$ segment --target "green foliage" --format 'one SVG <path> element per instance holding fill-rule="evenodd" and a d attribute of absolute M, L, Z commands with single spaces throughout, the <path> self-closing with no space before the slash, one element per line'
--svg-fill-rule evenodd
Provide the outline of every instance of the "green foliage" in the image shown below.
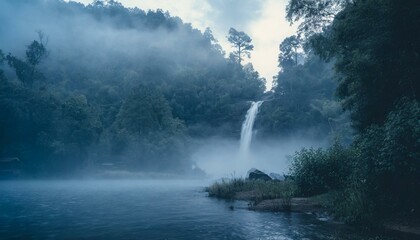
<path fill-rule="evenodd" d="M 162 10 L 148 11 L 127 8 L 115 1 L 98 1 L 86 6 L 74 2 L 56 1 L 5 1 L 0 4 L 15 10 L 17 15 L 23 14 L 22 9 L 26 9 L 34 15 L 42 14 L 46 17 L 60 15 L 60 20 L 47 23 L 55 29 L 78 27 L 81 33 L 88 33 L 89 40 L 82 34 L 73 42 L 71 36 L 56 37 L 53 32 L 49 32 L 52 45 L 48 45 L 43 33 L 39 31 L 39 39 L 29 43 L 22 56 L 10 53 L 6 57 L 0 51 L 0 65 L 4 60 L 17 75 L 0 72 L 0 108 L 3 116 L 0 120 L 0 157 L 19 157 L 25 164 L 28 174 L 38 173 L 48 175 L 82 169 L 88 166 L 99 166 L 103 163 L 111 163 L 121 170 L 166 170 L 182 172 L 192 171 L 187 144 L 190 137 L 208 137 L 214 134 L 238 138 L 241 121 L 248 107 L 247 101 L 259 99 L 265 90 L 263 80 L 250 64 L 242 68 L 224 58 L 224 53 L 209 28 L 203 33 Z M 99 43 L 91 45 L 92 39 L 105 29 L 110 39 L 118 35 L 118 40 L 109 45 Z M 97 28 L 92 32 L 89 24 L 80 25 L 80 16 Z M 7 19 L 18 27 L 19 19 Z M 47 21 L 40 17 L 40 22 Z"/>
<path fill-rule="evenodd" d="M 246 180 L 242 178 L 233 178 L 231 179 L 223 179 L 219 182 L 214 183 L 208 187 L 206 189 L 210 197 L 216 197 L 226 199 L 234 199 L 236 193 L 242 191 L 243 191 L 244 187 L 246 183 Z"/>
<path fill-rule="evenodd" d="M 33 41 L 28 47 L 26 51 L 26 62 L 10 54 L 8 54 L 6 58 L 10 67 L 14 69 L 18 79 L 28 86 L 32 86 L 32 85 L 35 80 L 40 80 L 44 78 L 43 74 L 36 70 L 36 68 L 44 57 L 46 57 L 46 50 L 43 44 L 36 41 Z"/>
<path fill-rule="evenodd" d="M 293 182 L 289 181 L 275 181 L 253 180 L 248 180 L 241 178 L 236 178 L 234 177 L 230 179 L 223 179 L 210 185 L 206 190 L 208 192 L 209 196 L 214 197 L 226 199 L 234 199 L 236 194 L 240 192 L 250 192 L 252 196 L 252 200 L 258 202 L 266 199 L 270 199 L 283 198 L 285 205 L 289 202 L 289 204 L 291 199 L 295 194 L 295 186 Z"/>
<path fill-rule="evenodd" d="M 247 34 L 241 31 L 237 31 L 236 29 L 232 28 L 230 28 L 229 33 L 228 40 L 236 50 L 232 53 L 231 58 L 233 58 L 234 62 L 238 63 L 240 66 L 243 60 L 243 56 L 245 56 L 249 58 L 251 54 L 251 52 L 254 48 L 255 47 L 251 44 L 252 40 Z"/>
<path fill-rule="evenodd" d="M 144 135 L 148 135 L 158 131 L 175 131 L 178 129 L 177 124 L 172 117 L 171 110 L 167 101 L 161 93 L 153 89 L 143 86 L 139 86 L 133 90 L 132 94 L 129 95 L 123 104 L 117 116 L 117 120 L 116 121 L 117 127 L 127 129 L 129 132 L 139 136 Z"/>
<path fill-rule="evenodd" d="M 218 41 L 214 36 L 212 30 L 208 27 L 204 30 L 203 36 L 208 42 L 209 43 L 213 46 L 214 51 L 218 54 L 225 55 L 225 52 L 221 46 Z"/>
<path fill-rule="evenodd" d="M 32 67 L 27 62 L 23 61 L 18 58 L 13 56 L 9 53 L 6 58 L 7 58 L 8 64 L 11 67 L 15 69 L 15 72 L 19 80 L 25 84 L 29 86 L 32 85 L 33 81 L 34 81 L 33 76 Z"/>
<path fill-rule="evenodd" d="M 13 68 L 19 80 L 25 84 L 31 87 L 35 80 L 40 80 L 44 78 L 44 77 L 40 72 L 35 69 L 40 64 L 43 59 L 47 57 L 48 54 L 43 42 L 44 36 L 42 32 L 38 32 L 39 38 L 39 42 L 34 40 L 31 44 L 27 46 L 26 55 L 26 60 L 24 61 L 14 56 L 9 53 L 6 57 L 9 66 Z M 3 62 L 4 56 L 2 52 L 0 55 L 0 64 Z"/>
<path fill-rule="evenodd" d="M 61 107 L 62 109 L 63 123 L 66 127 L 62 129 L 67 131 L 66 135 L 68 140 L 72 143 L 77 144 L 82 148 L 89 146 L 97 141 L 102 130 L 102 125 L 98 118 L 99 117 L 96 111 L 90 107 L 87 100 L 84 95 L 80 95 L 72 97 L 65 101 Z"/>
<path fill-rule="evenodd" d="M 341 107 L 334 97 L 334 93 L 336 85 L 331 64 L 326 63 L 315 56 L 310 55 L 306 62 L 301 65 L 284 66 L 284 67 L 277 77 L 276 84 L 274 87 L 273 99 L 264 103 L 261 107 L 259 115 L 256 121 L 256 128 L 260 130 L 261 136 L 279 136 L 284 137 L 301 133 L 307 137 L 317 138 L 334 137 L 339 136 L 348 142 L 351 135 L 348 116 L 343 112 Z"/>
<path fill-rule="evenodd" d="M 286 17 L 289 22 L 293 23 L 301 21 L 298 30 L 299 34 L 303 34 L 308 37 L 314 34 L 322 31 L 325 27 L 329 25 L 334 18 L 337 13 L 349 4 L 354 3 L 359 1 L 355 0 L 321 0 L 323 1 L 315 0 L 290 0 L 286 8 Z"/>
<path fill-rule="evenodd" d="M 279 48 L 280 49 L 279 60 L 278 58 L 279 66 L 284 69 L 288 69 L 294 66 L 298 66 L 298 58 L 302 58 L 302 54 L 297 51 L 301 48 L 302 48 L 301 43 L 301 38 L 300 40 L 298 36 L 292 36 L 284 39 Z"/>
<path fill-rule="evenodd" d="M 340 189 L 344 186 L 351 172 L 351 168 L 352 156 L 351 152 L 338 143 L 336 143 L 326 151 L 319 149 L 303 149 L 295 154 L 291 167 L 291 172 L 298 188 L 300 194 L 304 196 L 311 196 L 328 192 L 329 191 Z"/>
<path fill-rule="evenodd" d="M 366 173 L 360 165 L 360 156 L 354 147 L 347 149 L 336 142 L 333 146 L 326 150 L 318 149 L 303 149 L 295 154 L 292 162 L 291 171 L 292 175 L 297 187 L 297 194 L 304 196 L 312 196 L 316 195 L 315 198 L 322 198 L 321 202 L 333 213 L 337 217 L 349 223 L 362 222 L 366 222 L 373 219 L 374 205 L 367 188 L 366 183 Z"/>
<path fill-rule="evenodd" d="M 357 130 L 362 132 L 373 124 L 383 124 L 388 114 L 396 102 L 403 97 L 418 99 L 420 88 L 416 84 L 420 71 L 420 59 L 414 56 L 419 52 L 418 43 L 420 39 L 418 34 L 411 34 L 416 31 L 414 26 L 420 24 L 418 16 L 420 7 L 418 1 L 412 0 L 402 4 L 398 1 L 390 0 L 380 1 L 380 8 L 378 8 L 378 1 L 371 0 L 367 1 L 356 1 L 352 4 L 347 5 L 335 18 L 330 28 L 322 34 L 316 36 L 311 40 L 317 53 L 326 58 L 335 58 L 335 67 L 339 77 L 338 95 L 343 101 L 345 108 L 351 111 L 353 123 Z"/>
<path fill-rule="evenodd" d="M 390 112 L 383 126 L 373 126 L 357 139 L 354 146 L 359 150 L 361 158 L 358 162 L 358 170 L 362 172 L 368 188 L 369 197 L 376 203 L 375 210 L 377 214 L 388 215 L 397 211 L 405 214 L 409 213 L 414 209 L 419 209 L 419 205 L 420 195 L 417 190 L 420 186 L 420 157 L 419 153 L 420 125 L 419 118 L 420 114 L 420 110 L 418 102 L 406 99 L 404 99 L 395 106 L 394 110 Z"/>
<path fill-rule="evenodd" d="M 337 144 L 326 150 L 303 149 L 294 156 L 291 170 L 300 194 L 307 196 L 328 192 L 332 192 L 332 209 L 336 215 L 349 222 L 374 221 L 377 217 L 383 218 L 399 216 L 400 217 L 419 217 L 415 209 L 419 209 L 420 194 L 418 194 L 420 179 L 419 145 L 420 133 L 420 108 L 418 102 L 405 98 L 397 104 L 389 114 L 384 126 L 372 126 L 362 135 L 358 136 L 354 143 L 347 149 Z"/>
<path fill-rule="evenodd" d="M 39 32 L 39 43 L 38 41 L 34 41 L 27 47 L 26 54 L 26 61 L 31 65 L 34 67 L 41 63 L 42 59 L 46 57 L 48 54 L 43 42 L 43 33 L 41 32 Z"/>
<path fill-rule="evenodd" d="M 132 91 L 121 107 L 111 132 L 111 138 L 108 144 L 111 145 L 111 149 L 116 153 L 124 156 L 124 151 L 140 152 L 135 157 L 130 156 L 122 161 L 127 161 L 134 166 L 143 168 L 164 169 L 169 167 L 173 170 L 180 169 L 188 165 L 188 157 L 186 156 L 185 127 L 181 121 L 172 117 L 171 109 L 168 103 L 162 94 L 158 90 L 143 86 L 139 86 Z"/>
<path fill-rule="evenodd" d="M 368 192 L 362 180 L 358 179 L 358 181 L 354 181 L 344 188 L 332 193 L 329 198 L 331 210 L 337 217 L 344 221 L 348 223 L 373 223 L 377 223 L 378 218 L 374 213 L 375 206 L 372 200 L 371 196 L 368 195 Z"/>
<path fill-rule="evenodd" d="M 349 148 L 338 151 L 343 153 L 342 158 L 347 160 L 344 168 L 332 171 L 340 174 L 336 175 L 337 186 L 331 186 L 331 180 L 324 179 L 332 172 L 324 172 L 329 166 L 328 156 L 332 154 L 334 147 L 326 150 L 303 150 L 296 155 L 293 169 L 299 189 L 302 193 L 313 194 L 329 191 L 333 197 L 332 209 L 339 216 L 348 222 L 375 221 L 379 219 L 401 217 L 419 217 L 418 213 L 420 198 L 418 192 L 420 180 L 419 143 L 420 116 L 418 98 L 420 89 L 416 83 L 420 72 L 420 61 L 418 57 L 420 39 L 418 34 L 413 34 L 415 26 L 420 23 L 418 18 L 420 7 L 418 1 L 407 1 L 403 3 L 394 0 L 338 1 L 311 1 L 291 0 L 287 9 L 289 22 L 303 20 L 299 30 L 312 38 L 308 39 L 315 53 L 327 60 L 334 60 L 336 75 L 339 81 L 337 95 L 342 101 L 343 107 L 351 112 L 352 123 L 358 133 L 354 142 Z M 330 107 L 323 104 L 312 104 L 322 112 L 329 112 Z M 335 163 L 333 169 L 339 169 Z"/>
<path fill-rule="evenodd" d="M 237 68 L 232 64 L 227 66 L 220 66 L 212 72 L 206 72 L 187 70 L 178 73 L 173 80 L 174 84 L 168 84 L 162 91 L 168 100 L 173 112 L 174 117 L 181 119 L 186 123 L 190 135 L 196 137 L 207 137 L 210 135 L 222 135 L 231 137 L 231 133 L 240 128 L 244 115 L 250 106 L 245 102 L 250 99 L 255 100 L 260 98 L 265 88 L 264 82 L 255 71 L 251 65 L 246 65 L 242 68 Z M 239 137 L 238 133 L 232 137 Z M 182 82 L 182 85 L 177 83 Z"/>
<path fill-rule="evenodd" d="M 2 147 L 0 153 L 3 156 L 14 156 L 18 157 L 23 161 L 25 169 L 29 172 L 34 173 L 45 174 L 49 171 L 49 175 L 53 175 L 57 173 L 70 172 L 75 169 L 85 166 L 89 148 L 96 142 L 101 131 L 101 127 L 97 117 L 92 109 L 87 105 L 85 97 L 73 98 L 65 100 L 45 91 L 32 90 L 17 84 L 8 82 L 5 78 L 1 82 L 0 95 L 0 109 L 2 109 L 2 116 L 8 116 L 2 118 L 0 122 L 0 143 Z"/>

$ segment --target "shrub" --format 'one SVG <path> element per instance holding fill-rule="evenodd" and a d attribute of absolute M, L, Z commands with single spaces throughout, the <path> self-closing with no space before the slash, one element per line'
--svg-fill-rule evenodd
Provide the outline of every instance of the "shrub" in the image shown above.
<path fill-rule="evenodd" d="M 382 125 L 373 125 L 357 136 L 354 143 L 347 149 L 336 143 L 327 150 L 317 149 L 304 149 L 296 153 L 293 159 L 291 170 L 292 175 L 295 181 L 300 195 L 307 196 L 330 192 L 332 211 L 339 217 L 348 222 L 375 222 L 379 219 L 401 217 L 405 218 L 409 217 L 418 218 L 420 206 L 420 148 L 420 107 L 416 100 L 401 99 L 395 106 L 394 110 L 390 112 Z"/>
<path fill-rule="evenodd" d="M 333 146 L 326 150 L 318 149 L 303 149 L 295 154 L 292 161 L 291 170 L 292 176 L 293 176 L 297 186 L 298 193 L 303 196 L 312 196 L 341 188 L 346 182 L 351 172 L 351 150 L 345 148 L 337 142 Z"/>
<path fill-rule="evenodd" d="M 214 183 L 208 187 L 206 189 L 210 197 L 214 197 L 226 199 L 234 199 L 236 192 L 242 191 L 243 187 L 245 184 L 245 180 L 242 178 L 234 178 L 230 179 L 223 179 L 219 182 Z"/>
<path fill-rule="evenodd" d="M 402 99 L 389 114 L 385 122 L 382 126 L 372 126 L 360 136 L 355 142 L 353 148 L 356 149 L 359 155 L 354 167 L 355 175 L 359 175 L 364 180 L 368 198 L 374 202 L 375 210 L 375 215 L 380 217 L 391 216 L 398 212 L 406 216 L 415 214 L 419 217 L 420 201 L 420 121 L 420 108 L 418 102 L 406 99 Z"/>

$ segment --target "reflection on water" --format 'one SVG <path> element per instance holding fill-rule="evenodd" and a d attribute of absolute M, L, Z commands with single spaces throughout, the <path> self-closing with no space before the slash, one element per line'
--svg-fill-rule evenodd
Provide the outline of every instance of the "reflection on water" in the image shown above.
<path fill-rule="evenodd" d="M 107 239 L 250 239 L 361 239 L 362 237 L 341 225 L 326 223 L 304 214 L 267 213 L 255 212 L 246 210 L 246 203 L 236 202 L 234 210 L 229 209 L 232 203 L 207 197 L 201 189 L 209 183 L 204 181 L 154 180 L 114 180 L 110 181 L 96 180 L 94 181 L 12 181 L 0 182 L 0 239 L 16 238 L 29 239 L 73 239 L 84 238 Z"/>

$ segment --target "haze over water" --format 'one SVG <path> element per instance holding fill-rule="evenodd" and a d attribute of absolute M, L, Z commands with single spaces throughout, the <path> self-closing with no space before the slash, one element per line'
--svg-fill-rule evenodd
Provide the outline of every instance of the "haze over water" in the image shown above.
<path fill-rule="evenodd" d="M 116 239 L 273 239 L 331 239 L 331 237 L 346 237 L 343 239 L 361 239 L 360 235 L 350 234 L 350 229 L 346 229 L 342 226 L 319 221 L 312 216 L 301 214 L 269 213 L 249 211 L 245 202 L 231 202 L 208 197 L 202 189 L 212 181 L 194 180 L 69 180 L 65 181 L 0 181 L 0 239 Z"/>

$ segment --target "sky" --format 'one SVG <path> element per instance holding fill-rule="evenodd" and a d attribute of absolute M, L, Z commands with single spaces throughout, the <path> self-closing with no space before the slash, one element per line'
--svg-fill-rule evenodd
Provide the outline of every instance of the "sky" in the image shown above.
<path fill-rule="evenodd" d="M 169 11 L 172 16 L 178 16 L 185 22 L 189 22 L 194 27 L 204 31 L 206 27 L 210 27 L 214 35 L 219 41 L 225 51 L 228 52 L 232 51 L 229 43 L 227 39 L 228 32 L 230 27 L 246 33 L 253 39 L 254 51 L 252 52 L 250 61 L 262 77 L 266 78 L 267 82 L 267 88 L 271 89 L 273 76 L 277 74 L 278 70 L 278 63 L 279 45 L 283 39 L 296 33 L 296 26 L 292 26 L 285 20 L 285 10 L 288 0 L 117 0 L 127 7 L 137 7 L 144 10 L 153 9 L 161 9 L 165 11 Z M 73 0 L 85 4 L 89 4 L 93 0 Z"/>

